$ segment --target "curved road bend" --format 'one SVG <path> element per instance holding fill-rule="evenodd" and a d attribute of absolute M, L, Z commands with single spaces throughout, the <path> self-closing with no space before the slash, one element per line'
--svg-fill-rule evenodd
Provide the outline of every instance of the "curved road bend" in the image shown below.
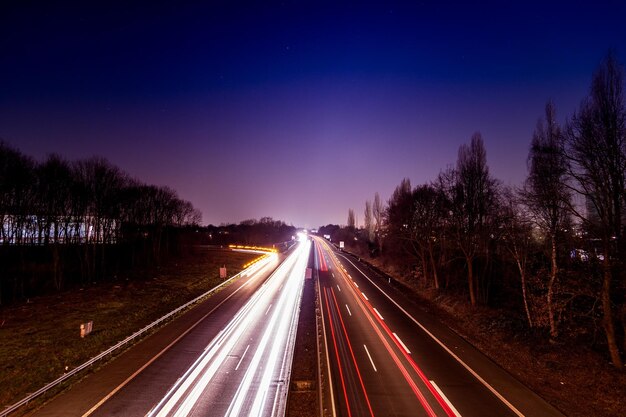
<path fill-rule="evenodd" d="M 338 251 L 321 238 L 315 237 L 315 263 L 319 278 L 319 290 L 326 346 L 328 350 L 335 416 L 449 416 L 453 417 L 522 416 L 556 417 L 563 415 L 449 329 L 413 306 L 405 296 L 378 277 L 369 276 L 362 265 Z"/>

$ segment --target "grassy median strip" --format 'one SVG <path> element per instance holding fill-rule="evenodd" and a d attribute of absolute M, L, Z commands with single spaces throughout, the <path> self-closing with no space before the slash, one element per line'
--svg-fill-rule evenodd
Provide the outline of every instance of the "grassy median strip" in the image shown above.
<path fill-rule="evenodd" d="M 242 270 L 245 264 L 257 258 L 257 254 L 195 248 L 176 261 L 164 266 L 140 279 L 136 277 L 120 277 L 114 281 L 90 286 L 61 294 L 36 298 L 18 306 L 6 307 L 0 310 L 0 387 L 0 408 L 10 405 L 63 374 L 66 369 L 72 369 L 170 311 L 219 284 L 219 267 L 225 265 L 229 277 Z M 93 333 L 81 339 L 79 325 L 88 321 L 93 321 Z"/>

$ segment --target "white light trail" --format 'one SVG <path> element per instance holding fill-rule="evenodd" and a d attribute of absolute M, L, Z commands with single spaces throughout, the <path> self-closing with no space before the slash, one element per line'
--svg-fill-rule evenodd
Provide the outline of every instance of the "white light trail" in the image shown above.
<path fill-rule="evenodd" d="M 204 396 L 221 386 L 216 379 L 219 374 L 221 378 L 229 372 L 224 368 L 229 357 L 241 355 L 235 371 L 244 366 L 245 372 L 241 374 L 236 391 L 231 400 L 229 408 L 222 411 L 228 416 L 243 415 L 258 416 L 271 414 L 274 407 L 284 407 L 285 401 L 277 398 L 288 388 L 288 380 L 281 387 L 272 383 L 277 375 L 290 374 L 291 361 L 284 358 L 292 354 L 293 343 L 289 344 L 295 337 L 295 332 L 303 283 L 311 245 L 309 241 L 301 242 L 293 252 L 252 296 L 235 316 L 211 342 L 200 356 L 147 416 L 154 417 L 174 416 L 179 417 L 188 416 L 201 403 Z M 253 353 L 251 360 L 243 361 L 250 347 Z M 210 386 L 214 379 L 216 385 Z M 273 401 L 265 401 L 271 397 Z"/>

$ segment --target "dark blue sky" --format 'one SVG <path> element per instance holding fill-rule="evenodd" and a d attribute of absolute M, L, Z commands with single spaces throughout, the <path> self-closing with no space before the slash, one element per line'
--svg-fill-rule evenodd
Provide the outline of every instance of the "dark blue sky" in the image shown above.
<path fill-rule="evenodd" d="M 611 47 L 623 63 L 626 58 L 625 2 L 544 2 L 457 4 L 451 2 L 339 4 L 302 1 L 252 5 L 239 2 L 157 2 L 129 5 L 16 1 L 4 2 L 0 9 L 0 138 L 39 159 L 54 151 L 72 159 L 99 154 L 145 182 L 171 186 L 203 212 L 205 223 L 220 223 L 269 216 L 308 227 L 329 223 L 345 223 L 350 206 L 362 217 L 364 201 L 378 191 L 385 200 L 404 176 L 416 184 L 432 180 L 445 165 L 455 164 L 458 147 L 478 129 L 484 136 L 491 172 L 506 184 L 518 184 L 525 177 L 528 143 L 547 99 L 553 98 L 561 121 L 572 114 L 587 92 L 592 72 Z"/>

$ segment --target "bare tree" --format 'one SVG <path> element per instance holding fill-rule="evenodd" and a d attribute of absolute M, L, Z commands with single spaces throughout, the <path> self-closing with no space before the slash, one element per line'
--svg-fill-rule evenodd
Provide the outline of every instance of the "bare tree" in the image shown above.
<path fill-rule="evenodd" d="M 73 174 L 69 163 L 57 155 L 50 155 L 45 162 L 37 166 L 36 170 L 37 176 L 37 215 L 42 228 L 42 235 L 39 240 L 41 244 L 49 245 L 51 247 L 52 259 L 53 283 L 56 290 L 61 290 L 63 286 L 63 272 L 60 246 L 62 242 L 67 243 L 68 230 L 72 221 L 71 210 Z"/>
<path fill-rule="evenodd" d="M 413 240 L 412 230 L 413 210 L 413 197 L 411 184 L 409 178 L 404 178 L 394 191 L 389 199 L 385 213 L 385 219 L 387 236 L 385 245 L 390 248 L 389 255 L 396 255 L 398 263 L 407 265 L 407 261 L 412 261 L 403 255 L 408 255 L 412 258 L 418 256 Z"/>
<path fill-rule="evenodd" d="M 368 242 L 373 242 L 375 237 L 375 231 L 372 212 L 372 204 L 368 199 L 365 204 L 364 217 L 364 226 L 367 236 Z"/>
<path fill-rule="evenodd" d="M 469 145 L 460 145 L 456 169 L 454 172 L 453 187 L 451 191 L 452 217 L 457 243 L 466 261 L 469 294 L 471 304 L 476 305 L 477 300 L 478 280 L 474 270 L 474 262 L 480 250 L 484 245 L 489 217 L 493 209 L 496 193 L 496 182 L 490 175 L 486 160 L 486 153 L 481 134 L 476 132 L 472 137 Z"/>
<path fill-rule="evenodd" d="M 533 223 L 527 210 L 525 205 L 521 204 L 516 197 L 511 189 L 505 188 L 502 193 L 501 215 L 503 218 L 502 242 L 506 250 L 513 260 L 517 268 L 520 278 L 522 299 L 528 324 L 530 328 L 534 328 L 534 321 L 529 304 L 528 285 L 528 269 L 529 259 L 533 241 L 532 234 L 532 227 Z"/>
<path fill-rule="evenodd" d="M 529 171 L 522 194 L 524 201 L 530 210 L 532 218 L 549 243 L 550 275 L 547 288 L 547 304 L 551 338 L 556 338 L 558 334 L 558 328 L 555 316 L 555 286 L 557 282 L 559 273 L 558 257 L 559 251 L 559 238 L 570 226 L 570 221 L 568 209 L 571 205 L 571 196 L 567 185 L 567 162 L 563 151 L 561 130 L 556 120 L 555 110 L 552 102 L 547 102 L 545 109 L 545 119 L 539 119 L 532 140 L 528 158 Z"/>
<path fill-rule="evenodd" d="M 622 219 L 624 212 L 626 157 L 626 111 L 624 103 L 624 70 L 610 53 L 593 76 L 589 97 L 582 103 L 578 112 L 572 117 L 567 126 L 567 156 L 570 162 L 570 174 L 574 180 L 574 190 L 585 198 L 588 211 L 585 215 L 575 208 L 575 212 L 583 219 L 590 233 L 602 241 L 602 287 L 600 296 L 603 313 L 603 325 L 607 339 L 610 356 L 614 366 L 621 369 L 623 364 L 618 346 L 613 313 L 612 287 L 614 278 L 622 275 L 623 240 Z"/>
<path fill-rule="evenodd" d="M 411 226 L 414 241 L 417 247 L 422 266 L 423 273 L 426 279 L 432 276 L 432 284 L 437 290 L 440 286 L 438 268 L 435 258 L 435 244 L 441 219 L 440 201 L 436 188 L 428 183 L 415 188 L 413 192 L 413 215 Z"/>
<path fill-rule="evenodd" d="M 106 253 L 106 248 L 103 244 L 113 243 L 119 226 L 119 220 L 121 216 L 121 191 L 127 183 L 127 177 L 117 166 L 113 165 L 103 158 L 94 157 L 86 160 L 78 161 L 75 165 L 75 173 L 78 181 L 83 210 L 82 217 L 82 222 L 85 228 L 85 241 L 84 254 L 86 278 L 88 282 L 96 276 L 97 271 L 102 279 L 105 275 Z M 101 268 L 97 269 L 97 258 L 99 250 Z"/>
<path fill-rule="evenodd" d="M 378 245 L 378 250 L 380 254 L 382 251 L 382 243 L 383 223 L 385 208 L 378 192 L 376 192 L 374 198 L 372 210 L 375 221 L 375 238 Z"/>
<path fill-rule="evenodd" d="M 356 225 L 355 214 L 353 209 L 349 209 L 348 212 L 348 217 L 347 224 L 348 228 L 353 229 L 355 229 Z"/>

